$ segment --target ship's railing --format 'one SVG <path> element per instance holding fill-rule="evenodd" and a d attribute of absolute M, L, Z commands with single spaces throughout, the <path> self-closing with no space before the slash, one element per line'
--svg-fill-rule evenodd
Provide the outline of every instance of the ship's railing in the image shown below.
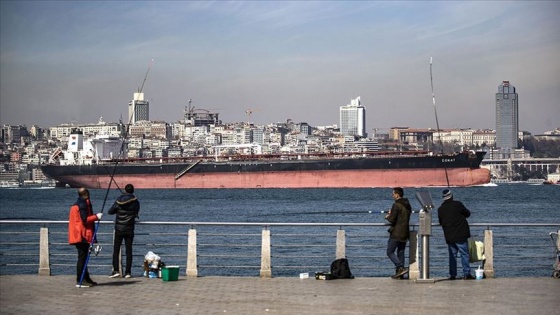
<path fill-rule="evenodd" d="M 160 256 L 165 264 L 183 266 L 185 276 L 228 275 L 269 277 L 296 275 L 300 273 L 329 270 L 331 260 L 346 256 L 350 261 L 352 270 L 356 276 L 386 276 L 392 274 L 394 268 L 386 256 L 387 225 L 382 223 L 257 223 L 235 222 L 138 222 L 134 243 L 134 269 L 137 276 L 146 254 L 149 250 Z M 522 276 L 549 275 L 553 261 L 549 232 L 560 230 L 560 224 L 522 223 L 471 223 L 471 232 L 476 239 L 484 242 L 486 261 L 472 264 L 484 268 L 486 276 Z M 75 273 L 76 249 L 67 244 L 67 221 L 32 221 L 2 220 L 0 224 L 0 274 L 13 274 L 34 273 L 38 271 L 39 275 L 70 274 Z M 91 258 L 89 267 L 92 274 L 107 274 L 111 271 L 113 227 L 111 222 L 103 221 L 99 229 L 98 244 L 104 248 L 99 255 Z M 447 248 L 440 228 L 433 224 L 430 251 L 430 270 L 434 275 L 448 275 L 448 259 Z M 418 278 L 422 253 L 419 247 L 418 225 L 411 224 L 412 230 L 407 252 L 411 279 Z M 124 256 L 124 243 L 121 250 Z"/>
<path fill-rule="evenodd" d="M 271 154 L 248 154 L 228 155 L 212 156 L 214 155 L 182 157 L 161 157 L 139 158 L 106 159 L 99 161 L 99 164 L 132 163 L 175 163 L 179 162 L 194 163 L 198 161 L 206 162 L 225 161 L 269 161 L 294 160 L 333 159 L 362 158 L 371 157 L 369 158 L 382 157 L 410 157 L 431 155 L 431 151 L 419 150 L 412 150 L 410 151 L 378 151 L 356 152 L 350 152 L 340 153 L 336 152 L 324 153 L 293 153 Z M 450 157 L 455 154 L 449 154 Z"/>

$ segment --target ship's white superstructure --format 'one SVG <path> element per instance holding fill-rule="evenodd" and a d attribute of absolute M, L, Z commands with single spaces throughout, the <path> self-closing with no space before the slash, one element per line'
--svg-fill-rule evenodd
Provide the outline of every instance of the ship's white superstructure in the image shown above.
<path fill-rule="evenodd" d="M 124 139 L 110 136 L 99 136 L 84 139 L 82 132 L 74 132 L 69 136 L 68 143 L 68 149 L 62 152 L 59 162 L 60 165 L 89 165 L 97 163 L 104 160 L 108 160 L 127 157 L 126 153 L 127 147 Z"/>

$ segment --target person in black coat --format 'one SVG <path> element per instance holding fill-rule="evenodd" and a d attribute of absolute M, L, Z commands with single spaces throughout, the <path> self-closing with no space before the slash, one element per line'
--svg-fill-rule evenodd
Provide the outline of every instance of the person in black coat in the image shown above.
<path fill-rule="evenodd" d="M 390 236 L 387 245 L 387 250 L 386 254 L 393 263 L 395 265 L 396 271 L 392 278 L 397 279 L 402 278 L 404 274 L 408 273 L 408 269 L 404 267 L 405 259 L 404 253 L 409 236 L 409 224 L 411 212 L 411 206 L 408 199 L 403 197 L 404 195 L 404 190 L 400 187 L 395 187 L 392 191 L 392 196 L 395 201 L 391 209 L 385 218 L 391 225 L 389 229 Z"/>
<path fill-rule="evenodd" d="M 463 279 L 467 280 L 474 279 L 471 273 L 469 262 L 468 239 L 471 237 L 469 225 L 467 219 L 471 213 L 462 203 L 453 199 L 453 193 L 448 189 L 444 189 L 442 195 L 444 200 L 442 204 L 438 209 L 438 214 L 439 224 L 442 226 L 446 242 L 448 246 L 449 260 L 449 268 L 450 280 L 455 280 L 457 276 L 457 262 L 456 257 L 458 252 L 460 253 L 463 272 Z"/>
<path fill-rule="evenodd" d="M 137 198 L 134 194 L 134 186 L 128 183 L 125 187 L 125 193 L 119 196 L 107 213 L 111 215 L 116 214 L 115 218 L 113 256 L 113 270 L 110 276 L 112 278 L 120 277 L 122 276 L 119 270 L 119 260 L 122 241 L 125 240 L 126 256 L 126 261 L 125 278 L 131 278 L 132 256 L 132 247 L 134 236 L 135 223 L 139 213 L 140 208 L 140 204 Z"/>

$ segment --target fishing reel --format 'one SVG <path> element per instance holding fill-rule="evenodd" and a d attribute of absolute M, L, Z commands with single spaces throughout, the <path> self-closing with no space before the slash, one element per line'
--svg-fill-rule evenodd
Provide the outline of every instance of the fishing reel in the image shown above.
<path fill-rule="evenodd" d="M 96 246 L 92 246 L 92 250 L 93 250 L 95 256 L 99 256 L 98 255 L 101 251 L 103 247 L 99 245 L 94 245 Z"/>

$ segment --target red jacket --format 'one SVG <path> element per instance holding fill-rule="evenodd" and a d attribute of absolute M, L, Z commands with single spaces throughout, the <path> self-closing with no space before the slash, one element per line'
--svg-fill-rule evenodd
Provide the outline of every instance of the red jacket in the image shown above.
<path fill-rule="evenodd" d="M 91 243 L 93 236 L 95 227 L 94 223 L 97 219 L 97 216 L 93 212 L 91 203 L 89 199 L 80 198 L 71 206 L 69 214 L 68 237 L 69 244 L 76 244 L 82 242 L 86 242 Z"/>

